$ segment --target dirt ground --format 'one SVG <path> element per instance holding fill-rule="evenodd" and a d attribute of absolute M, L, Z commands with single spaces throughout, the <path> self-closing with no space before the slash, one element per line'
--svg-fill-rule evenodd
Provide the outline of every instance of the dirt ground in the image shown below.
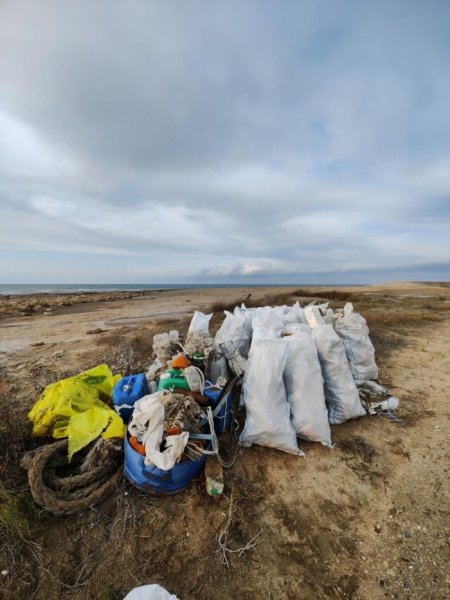
<path fill-rule="evenodd" d="M 0 553 L 0 598 L 50 600 L 64 598 L 104 600 L 120 600 L 136 584 L 159 583 L 182 600 L 238 599 L 247 600 L 385 599 L 442 600 L 450 597 L 450 479 L 449 475 L 450 405 L 450 286 L 446 284 L 392 284 L 350 288 L 255 288 L 158 292 L 124 298 L 119 294 L 81 301 L 75 296 L 0 300 L 0 430 L 1 450 L 0 527 L 3 541 Z M 301 458 L 263 447 L 245 449 L 233 468 L 226 472 L 225 495 L 214 500 L 207 495 L 202 477 L 187 490 L 172 497 L 149 496 L 122 479 L 116 493 L 95 508 L 67 517 L 54 517 L 34 505 L 19 460 L 25 451 L 48 440 L 32 440 L 26 414 L 47 384 L 106 360 L 115 371 L 138 372 L 151 362 L 151 335 L 177 327 L 184 332 L 194 309 L 214 311 L 214 329 L 220 323 L 223 307 L 239 302 L 279 304 L 299 299 L 303 306 L 315 298 L 329 298 L 335 308 L 350 299 L 368 320 L 380 370 L 380 379 L 400 400 L 399 421 L 370 416 L 331 428 L 335 447 L 331 450 L 314 443 L 299 442 L 307 457 Z M 217 537 L 226 528 L 228 548 L 240 551 L 226 553 L 227 565 Z"/>

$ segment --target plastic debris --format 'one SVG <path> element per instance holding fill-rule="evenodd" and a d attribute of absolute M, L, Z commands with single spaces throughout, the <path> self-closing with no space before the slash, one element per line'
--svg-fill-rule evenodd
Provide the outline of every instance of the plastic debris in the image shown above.
<path fill-rule="evenodd" d="M 282 379 L 287 357 L 287 344 L 280 340 L 254 339 L 249 353 L 248 366 L 244 377 L 242 394 L 246 412 L 246 418 L 245 425 L 240 437 L 240 444 L 248 448 L 254 443 L 279 449 L 291 453 L 299 455 L 303 454 L 297 445 L 296 434 L 290 420 L 290 408 L 287 400 L 285 387 Z"/>
<path fill-rule="evenodd" d="M 361 403 L 355 383 L 348 362 L 343 342 L 336 333 L 330 324 L 318 325 L 312 329 L 312 334 L 316 343 L 323 374 L 325 390 L 325 396 L 328 408 L 330 424 L 340 424 L 349 419 L 365 416 L 366 412 Z"/>
<path fill-rule="evenodd" d="M 337 317 L 335 324 L 335 329 L 337 333 L 343 341 L 349 363 L 354 379 L 358 382 L 377 379 L 378 375 L 378 370 L 375 360 L 375 350 L 369 337 L 369 329 L 365 319 L 358 313 L 354 312 L 352 303 L 347 303 L 343 310 L 343 314 Z"/>
<path fill-rule="evenodd" d="M 115 383 L 121 379 L 121 375 L 114 376 L 105 363 L 71 378 L 65 379 L 49 385 L 29 413 L 28 417 L 33 423 L 33 435 L 40 436 L 50 435 L 57 439 L 68 438 L 68 456 L 70 461 L 74 453 L 87 445 L 101 435 L 104 438 L 124 437 L 125 427 L 122 420 L 116 412 L 100 399 L 104 398 L 110 401 Z"/>
<path fill-rule="evenodd" d="M 223 470 L 222 466 L 219 462 L 215 456 L 209 456 L 205 464 L 205 472 L 206 488 L 208 495 L 213 496 L 217 496 L 222 494 L 224 489 L 224 485 Z"/>
<path fill-rule="evenodd" d="M 156 584 L 146 585 L 137 587 L 130 591 L 123 600 L 179 600 L 175 595 L 171 594 L 166 590 L 160 586 Z"/>

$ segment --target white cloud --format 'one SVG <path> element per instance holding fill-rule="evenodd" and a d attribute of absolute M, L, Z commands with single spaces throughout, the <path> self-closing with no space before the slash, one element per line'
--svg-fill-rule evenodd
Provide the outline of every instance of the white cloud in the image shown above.
<path fill-rule="evenodd" d="M 448 227 L 450 218 L 449 139 L 450 68 L 448 62 L 448 11 L 436 5 L 380 2 L 364 8 L 357 3 L 289 3 L 281 7 L 270 2 L 211 4 L 185 3 L 176 6 L 155 2 L 79 2 L 65 5 L 49 0 L 35 2 L 4 2 L 0 10 L 0 245 L 7 257 L 0 266 L 0 278 L 9 275 L 11 263 L 22 276 L 48 278 L 51 262 L 71 265 L 64 271 L 83 280 L 83 273 L 118 278 L 275 280 L 292 279 L 303 274 L 327 277 L 364 270 L 380 273 L 421 265 L 443 265 L 450 254 Z M 65 269 L 54 266 L 55 279 Z"/>

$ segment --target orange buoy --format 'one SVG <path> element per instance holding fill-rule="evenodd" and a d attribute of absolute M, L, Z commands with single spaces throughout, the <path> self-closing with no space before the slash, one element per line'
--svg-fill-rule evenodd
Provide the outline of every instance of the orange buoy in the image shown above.
<path fill-rule="evenodd" d="M 183 369 L 191 365 L 191 362 L 182 354 L 181 354 L 177 356 L 172 360 L 172 368 Z"/>

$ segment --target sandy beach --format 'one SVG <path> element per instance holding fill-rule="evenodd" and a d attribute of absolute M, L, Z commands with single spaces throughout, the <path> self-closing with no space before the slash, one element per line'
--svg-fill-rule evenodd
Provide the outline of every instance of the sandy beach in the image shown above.
<path fill-rule="evenodd" d="M 184 600 L 277 598 L 310 600 L 334 598 L 374 599 L 395 598 L 417 600 L 447 598 L 449 591 L 450 532 L 449 445 L 450 436 L 448 394 L 450 387 L 450 285 L 405 283 L 341 288 L 244 288 L 180 290 L 151 292 L 17 296 L 0 298 L 0 395 L 2 406 L 2 477 L 4 488 L 25 502 L 26 535 L 0 557 L 2 599 L 48 599 L 67 598 L 107 600 L 119 597 L 138 583 L 158 581 Z M 174 328 L 185 334 L 193 310 L 214 311 L 213 330 L 221 323 L 223 308 L 242 302 L 269 304 L 299 301 L 303 306 L 315 298 L 329 299 L 336 308 L 350 299 L 368 320 L 380 370 L 380 380 L 400 398 L 399 423 L 370 416 L 331 428 L 335 446 L 333 450 L 301 441 L 306 460 L 260 446 L 245 450 L 233 469 L 226 473 L 226 494 L 215 500 L 207 496 L 201 479 L 188 490 L 170 498 L 150 497 L 123 481 L 117 493 L 95 509 L 68 517 L 55 517 L 32 508 L 25 473 L 19 467 L 19 459 L 34 443 L 25 416 L 47 384 L 105 361 L 116 371 L 139 372 L 151 363 L 151 335 Z M 261 531 L 251 551 L 230 555 L 230 569 L 221 564 L 216 537 L 233 506 L 230 545 L 239 549 Z"/>

